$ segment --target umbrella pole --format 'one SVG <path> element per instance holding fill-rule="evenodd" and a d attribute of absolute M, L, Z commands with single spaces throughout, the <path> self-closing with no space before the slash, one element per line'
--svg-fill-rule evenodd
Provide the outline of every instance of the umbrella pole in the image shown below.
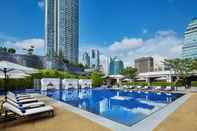
<path fill-rule="evenodd" d="M 7 100 L 7 86 L 6 88 L 7 84 L 7 68 L 4 68 L 4 87 L 5 99 L 5 103 Z M 5 111 L 5 116 L 7 119 L 7 111 Z"/>

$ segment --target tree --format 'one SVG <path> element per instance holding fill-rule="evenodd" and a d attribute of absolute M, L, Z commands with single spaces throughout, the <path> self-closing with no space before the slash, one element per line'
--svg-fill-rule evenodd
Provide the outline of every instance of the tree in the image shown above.
<path fill-rule="evenodd" d="M 136 77 L 137 73 L 137 69 L 132 67 L 128 67 L 124 68 L 121 72 L 121 74 L 130 79 L 134 79 Z"/>
<path fill-rule="evenodd" d="M 91 78 L 93 87 L 97 87 L 102 85 L 103 83 L 103 77 L 102 79 L 103 74 L 99 72 L 95 71 L 93 73 L 92 71 L 90 78 Z"/>
<path fill-rule="evenodd" d="M 174 72 L 176 76 L 176 79 L 175 83 L 178 84 L 176 83 L 182 79 L 183 81 L 183 85 L 184 83 L 185 88 L 188 88 L 188 81 L 189 77 L 193 76 L 192 75 L 192 73 L 194 69 L 193 65 L 197 63 L 193 63 L 193 60 L 191 59 L 181 59 L 175 58 L 177 59 L 166 60 L 165 59 L 164 64 L 171 68 Z"/>
<path fill-rule="evenodd" d="M 29 48 L 23 48 L 24 51 L 27 51 L 28 56 L 29 55 L 33 55 L 33 54 L 35 47 L 32 45 L 31 44 Z"/>
<path fill-rule="evenodd" d="M 197 59 L 194 59 L 192 62 L 192 70 L 197 71 Z"/>
<path fill-rule="evenodd" d="M 13 54 L 17 53 L 15 52 L 17 51 L 13 48 L 9 48 L 8 51 L 8 53 Z"/>

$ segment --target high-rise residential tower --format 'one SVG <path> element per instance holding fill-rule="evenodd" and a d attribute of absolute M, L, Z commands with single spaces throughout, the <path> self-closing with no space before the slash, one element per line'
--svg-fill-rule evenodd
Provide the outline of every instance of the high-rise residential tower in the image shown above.
<path fill-rule="evenodd" d="M 183 58 L 195 58 L 196 60 L 197 56 L 197 18 L 193 19 L 191 23 L 188 26 L 186 30 L 185 35 L 184 41 L 183 50 L 182 54 Z"/>
<path fill-rule="evenodd" d="M 78 49 L 79 29 L 79 0 L 45 0 L 45 35 L 46 51 L 46 55 L 51 58 L 55 56 L 59 56 L 60 57 L 68 60 L 74 63 L 78 63 Z"/>
<path fill-rule="evenodd" d="M 100 55 L 99 50 L 95 49 L 92 49 L 90 53 L 90 64 L 91 68 L 95 69 L 99 69 L 100 65 Z"/>
<path fill-rule="evenodd" d="M 82 61 L 84 66 L 89 67 L 90 67 L 90 57 L 88 53 L 86 52 L 85 52 L 82 57 Z"/>

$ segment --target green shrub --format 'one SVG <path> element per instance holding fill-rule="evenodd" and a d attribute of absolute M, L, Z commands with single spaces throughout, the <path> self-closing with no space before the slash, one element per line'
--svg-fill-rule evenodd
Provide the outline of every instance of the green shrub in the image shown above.
<path fill-rule="evenodd" d="M 174 86 L 175 84 L 176 83 L 164 82 L 153 82 L 149 84 L 151 85 L 149 86 Z M 127 83 L 123 83 L 123 85 L 136 85 L 134 86 L 139 85 L 144 86 L 148 86 L 148 83 L 146 82 L 131 82 Z"/>
<path fill-rule="evenodd" d="M 184 82 L 181 78 L 180 80 L 178 80 L 175 84 L 176 87 L 179 87 L 184 86 Z"/>
<path fill-rule="evenodd" d="M 102 85 L 103 84 L 103 80 L 102 76 L 104 76 L 99 72 L 95 71 L 91 73 L 91 78 L 93 87 L 97 87 Z"/>
<path fill-rule="evenodd" d="M 174 86 L 175 84 L 174 83 L 166 82 L 153 82 L 149 84 L 152 86 Z"/>
<path fill-rule="evenodd" d="M 131 85 L 135 85 L 133 86 L 138 85 L 145 86 L 149 84 L 146 82 L 130 82 L 127 84 Z"/>
<path fill-rule="evenodd" d="M 192 81 L 191 86 L 193 87 L 197 87 L 197 81 Z"/>

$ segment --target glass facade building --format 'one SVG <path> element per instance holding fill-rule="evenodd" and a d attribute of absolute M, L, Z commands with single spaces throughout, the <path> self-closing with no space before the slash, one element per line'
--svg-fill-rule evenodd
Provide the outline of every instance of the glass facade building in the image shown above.
<path fill-rule="evenodd" d="M 110 66 L 109 73 L 111 75 L 120 75 L 121 72 L 124 67 L 124 65 L 122 61 L 116 57 L 115 57 L 110 60 L 110 64 L 109 68 Z"/>
<path fill-rule="evenodd" d="M 140 57 L 142 58 L 135 59 L 135 67 L 138 71 L 138 73 L 140 73 L 153 72 L 154 70 L 154 59 L 151 57 Z"/>
<path fill-rule="evenodd" d="M 68 60 L 74 63 L 78 63 L 78 52 L 79 27 L 79 0 L 45 0 L 45 35 L 46 51 L 46 55 L 51 58 L 51 57 L 58 56 Z"/>
<path fill-rule="evenodd" d="M 84 66 L 90 67 L 90 57 L 88 53 L 86 51 L 83 55 L 82 61 Z"/>
<path fill-rule="evenodd" d="M 92 49 L 90 53 L 90 65 L 92 69 L 99 69 L 100 65 L 100 55 L 99 50 L 95 49 Z"/>
<path fill-rule="evenodd" d="M 184 43 L 183 48 L 182 57 L 185 58 L 192 58 L 196 59 L 197 57 L 197 18 L 196 18 L 194 19 L 193 19 L 191 23 L 188 26 L 185 33 Z"/>

